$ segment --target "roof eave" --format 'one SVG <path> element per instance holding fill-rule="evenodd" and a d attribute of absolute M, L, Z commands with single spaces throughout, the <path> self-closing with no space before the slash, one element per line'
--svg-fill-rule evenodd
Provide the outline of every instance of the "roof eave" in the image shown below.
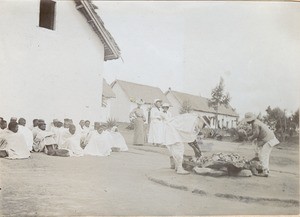
<path fill-rule="evenodd" d="M 120 58 L 121 56 L 120 50 L 117 44 L 107 29 L 105 29 L 104 25 L 99 22 L 103 21 L 98 19 L 101 19 L 94 10 L 95 9 L 93 5 L 90 0 L 74 0 L 76 4 L 76 8 L 85 16 L 88 22 L 96 33 L 97 35 L 100 39 L 104 46 L 104 59 L 105 61 L 110 60 L 112 60 Z"/>

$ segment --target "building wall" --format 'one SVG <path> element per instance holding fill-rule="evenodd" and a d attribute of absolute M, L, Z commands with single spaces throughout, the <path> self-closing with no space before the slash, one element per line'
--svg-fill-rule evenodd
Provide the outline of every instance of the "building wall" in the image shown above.
<path fill-rule="evenodd" d="M 175 97 L 172 93 L 173 92 L 168 92 L 166 95 L 167 99 L 168 99 L 172 106 L 169 109 L 169 110 L 173 116 L 176 116 L 180 114 L 180 110 L 181 106 L 177 99 Z"/>
<path fill-rule="evenodd" d="M 166 95 L 167 98 L 173 106 L 169 109 L 173 116 L 179 115 L 180 113 L 181 104 L 179 102 L 172 93 L 173 92 L 168 92 Z M 225 115 L 218 114 L 218 119 L 220 123 L 220 127 L 227 127 L 227 121 L 228 123 L 228 128 L 235 128 L 236 126 L 236 119 L 238 118 L 234 117 Z M 195 113 L 202 116 L 206 116 L 210 118 L 211 118 L 215 117 L 215 113 L 204 112 L 200 111 L 192 111 L 192 113 Z M 216 124 L 216 122 L 211 121 L 211 123 L 210 127 L 215 128 Z"/>
<path fill-rule="evenodd" d="M 0 79 L 1 83 L 0 88 L 0 98 L 1 102 L 0 115 L 8 119 L 12 116 L 23 117 L 30 121 L 34 118 L 42 118 L 48 121 L 54 118 L 64 119 L 65 117 L 72 118 L 77 122 L 81 119 L 89 119 L 93 121 L 99 120 L 100 117 L 102 89 L 102 77 L 104 54 L 104 46 L 88 24 L 86 20 L 75 7 L 74 1 L 56 1 L 55 30 L 51 30 L 39 27 L 39 0 L 25 1 L 21 0 L 9 1 L 1 0 L 0 5 Z"/>
<path fill-rule="evenodd" d="M 123 90 L 118 83 L 115 83 L 115 84 L 112 88 L 116 96 L 111 102 L 110 113 L 112 118 L 114 118 L 119 122 L 129 122 L 129 114 L 131 110 L 131 103 L 129 99 L 126 95 Z"/>
<path fill-rule="evenodd" d="M 116 99 L 112 98 L 108 98 L 110 99 L 106 99 L 107 105 L 106 103 L 106 107 L 102 106 L 101 108 L 100 119 L 99 121 L 101 122 L 105 122 L 109 119 L 112 118 L 110 111 L 111 111 L 111 106 L 112 102 Z"/>

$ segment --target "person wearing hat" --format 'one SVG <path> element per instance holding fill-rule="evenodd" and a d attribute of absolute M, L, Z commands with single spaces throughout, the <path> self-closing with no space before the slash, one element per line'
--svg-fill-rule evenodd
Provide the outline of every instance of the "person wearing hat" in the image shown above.
<path fill-rule="evenodd" d="M 261 174 L 255 174 L 253 175 L 257 175 L 265 177 L 268 177 L 269 171 L 269 160 L 272 149 L 275 145 L 279 144 L 279 142 L 276 137 L 273 131 L 269 129 L 269 127 L 265 124 L 258 120 L 256 116 L 252 113 L 249 112 L 245 114 L 245 117 L 243 121 L 249 123 L 247 124 L 251 124 L 252 130 L 252 135 L 248 136 L 248 140 L 252 141 L 256 141 L 256 143 L 258 147 L 258 153 L 255 153 L 258 157 L 262 164 L 263 169 L 263 173 Z"/>
<path fill-rule="evenodd" d="M 137 145 L 140 146 L 144 145 L 145 137 L 144 128 L 144 124 L 146 120 L 143 109 L 141 107 L 144 103 L 145 102 L 141 99 L 136 101 L 137 107 L 131 111 L 130 115 L 129 116 L 130 120 L 133 122 L 134 126 L 134 134 L 133 145 Z"/>
<path fill-rule="evenodd" d="M 163 116 L 161 107 L 162 101 L 161 99 L 155 99 L 154 101 L 154 105 L 151 109 L 150 116 L 150 125 L 149 130 L 148 143 L 150 143 L 154 145 L 155 146 L 160 146 L 164 141 L 164 131 Z"/>

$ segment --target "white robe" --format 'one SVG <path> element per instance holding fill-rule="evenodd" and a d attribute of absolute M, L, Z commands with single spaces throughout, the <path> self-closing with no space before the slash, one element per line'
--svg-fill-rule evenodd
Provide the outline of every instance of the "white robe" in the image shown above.
<path fill-rule="evenodd" d="M 192 114 L 186 113 L 188 114 L 184 114 L 176 116 L 172 118 L 166 119 L 164 123 L 164 136 L 165 134 L 164 143 L 166 145 L 171 145 L 177 143 L 186 143 L 193 142 L 197 137 L 198 132 L 194 129 L 197 127 L 198 121 L 198 117 L 196 114 Z"/>
<path fill-rule="evenodd" d="M 121 133 L 112 131 L 113 132 L 110 132 L 111 137 L 112 135 L 113 143 L 113 147 L 119 148 L 121 152 L 122 151 L 128 151 L 128 147 L 124 138 Z"/>
<path fill-rule="evenodd" d="M 27 146 L 28 150 L 31 151 L 32 151 L 33 147 L 33 135 L 32 131 L 28 128 L 24 126 L 20 125 L 18 127 L 18 133 L 22 134 L 24 136 Z"/>
<path fill-rule="evenodd" d="M 65 142 L 62 146 L 63 150 L 64 149 L 70 150 L 69 151 L 70 156 L 75 156 L 80 157 L 78 156 L 83 156 L 83 150 L 80 145 L 80 135 L 76 134 L 75 134 L 68 138 L 67 138 Z"/>
<path fill-rule="evenodd" d="M 159 108 L 155 107 L 154 106 L 151 110 L 150 115 L 151 120 L 150 125 L 148 139 L 148 143 L 152 143 L 161 144 L 164 142 L 164 125 L 162 120 L 162 116 L 163 116 L 162 112 Z"/>
<path fill-rule="evenodd" d="M 9 155 L 5 158 L 12 159 L 20 159 L 29 158 L 30 156 L 30 151 L 28 150 L 25 138 L 22 134 L 18 133 L 15 133 L 9 130 L 6 130 L 2 132 L 0 138 L 0 150 L 5 150 L 8 154 Z"/>
<path fill-rule="evenodd" d="M 40 152 L 45 151 L 46 153 L 45 146 L 48 145 L 52 145 L 56 144 L 56 143 L 54 139 L 54 134 L 52 132 L 48 131 L 44 131 L 40 129 L 38 129 L 36 137 L 34 138 L 34 142 L 33 149 L 38 152 Z"/>
<path fill-rule="evenodd" d="M 72 136 L 72 134 L 70 133 L 68 128 L 59 128 L 56 140 L 58 142 L 56 143 L 60 149 L 61 147 L 65 142 L 68 138 Z"/>
<path fill-rule="evenodd" d="M 92 136 L 90 140 L 86 146 L 84 150 L 84 155 L 103 156 L 109 156 L 111 152 L 111 142 L 109 138 L 109 137 L 102 133 L 102 134 L 97 133 L 99 134 L 97 135 Z"/>

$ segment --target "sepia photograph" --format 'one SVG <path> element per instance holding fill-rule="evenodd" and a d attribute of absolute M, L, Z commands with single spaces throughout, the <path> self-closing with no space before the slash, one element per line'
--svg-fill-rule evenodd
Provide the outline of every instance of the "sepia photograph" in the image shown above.
<path fill-rule="evenodd" d="M 299 128 L 300 82 L 300 1 L 135 1 L 65 0 L 0 0 L 0 216 L 182 216 L 299 215 Z"/>

